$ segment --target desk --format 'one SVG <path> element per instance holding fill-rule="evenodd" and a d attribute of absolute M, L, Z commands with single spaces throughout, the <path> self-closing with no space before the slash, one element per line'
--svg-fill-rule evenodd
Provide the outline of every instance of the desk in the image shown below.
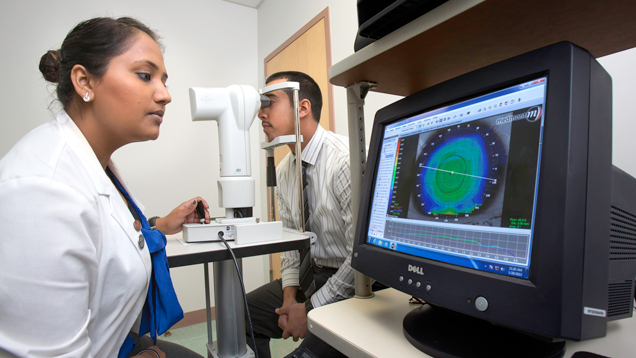
<path fill-rule="evenodd" d="M 222 242 L 196 243 L 186 243 L 176 240 L 169 240 L 166 246 L 169 267 L 177 267 L 198 264 L 204 264 L 204 269 L 206 300 L 206 315 L 208 335 L 208 348 L 209 356 L 216 356 L 215 352 L 219 352 L 223 357 L 250 357 L 248 349 L 246 354 L 244 306 L 241 286 L 236 274 L 236 269 L 230 253 Z M 233 241 L 228 242 L 240 264 L 240 258 L 308 248 L 310 244 L 309 237 L 296 231 L 284 228 L 281 240 L 237 246 Z M 214 263 L 214 281 L 216 306 L 224 308 L 216 310 L 217 341 L 215 345 L 212 339 L 212 334 L 210 312 L 209 274 L 208 265 L 209 261 Z"/>
<path fill-rule="evenodd" d="M 168 262 L 170 267 L 178 267 L 227 260 L 232 260 L 232 256 L 222 242 L 186 243 L 185 244 L 178 240 L 168 240 L 166 247 Z M 228 242 L 237 258 L 255 256 L 300 249 L 309 247 L 309 240 L 306 235 L 301 234 L 297 231 L 283 228 L 283 236 L 281 240 L 268 242 L 263 242 L 237 246 L 233 240 Z"/>
<path fill-rule="evenodd" d="M 420 305 L 408 304 L 410 296 L 393 289 L 386 289 L 375 293 L 375 297 L 368 299 L 360 299 L 354 298 L 319 307 L 311 311 L 308 315 L 309 330 L 314 334 L 328 343 L 349 357 L 354 358 L 368 357 L 391 358 L 428 357 L 409 343 L 404 336 L 402 326 L 402 320 L 407 313 Z M 567 341 L 565 357 L 571 357 L 576 351 L 587 351 L 615 358 L 632 357 L 636 351 L 636 318 L 608 322 L 607 337 L 579 342 Z"/>

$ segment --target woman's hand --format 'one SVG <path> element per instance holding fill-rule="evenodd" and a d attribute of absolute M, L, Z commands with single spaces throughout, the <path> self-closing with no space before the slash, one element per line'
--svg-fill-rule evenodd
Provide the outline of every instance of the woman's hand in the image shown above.
<path fill-rule="evenodd" d="M 157 218 L 155 222 L 157 229 L 167 235 L 179 233 L 182 229 L 182 224 L 189 223 L 196 223 L 201 222 L 195 210 L 197 205 L 197 201 L 202 201 L 205 209 L 205 223 L 209 223 L 209 206 L 206 201 L 199 196 L 183 203 L 170 212 L 166 217 Z"/>

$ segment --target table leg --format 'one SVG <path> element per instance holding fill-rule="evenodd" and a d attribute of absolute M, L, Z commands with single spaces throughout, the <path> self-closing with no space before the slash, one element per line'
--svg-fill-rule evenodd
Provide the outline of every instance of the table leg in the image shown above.
<path fill-rule="evenodd" d="M 206 308 L 206 317 L 208 337 L 208 342 L 207 346 L 208 350 L 208 358 L 213 358 L 212 353 L 211 355 L 210 349 L 213 345 L 212 331 L 211 320 L 211 311 L 210 294 L 209 273 L 209 269 L 208 264 L 206 261 L 204 264 L 204 278 L 205 286 Z"/>
<path fill-rule="evenodd" d="M 215 304 L 218 309 L 216 311 L 216 328 L 217 336 L 216 347 L 216 352 L 220 358 L 239 357 L 254 357 L 252 350 L 247 348 L 246 340 L 245 317 L 245 308 L 242 290 L 240 281 L 236 272 L 236 267 L 233 260 L 226 260 L 213 263 L 214 286 Z M 242 260 L 238 259 L 239 268 L 242 272 Z"/>

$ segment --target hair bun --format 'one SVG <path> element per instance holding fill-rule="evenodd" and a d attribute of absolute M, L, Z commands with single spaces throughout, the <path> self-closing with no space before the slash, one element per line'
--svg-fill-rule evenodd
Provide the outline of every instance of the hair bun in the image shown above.
<path fill-rule="evenodd" d="M 60 61 L 61 57 L 60 50 L 50 50 L 41 57 L 39 65 L 39 69 L 45 79 L 50 82 L 55 83 L 59 82 L 59 78 L 58 74 L 60 67 Z"/>

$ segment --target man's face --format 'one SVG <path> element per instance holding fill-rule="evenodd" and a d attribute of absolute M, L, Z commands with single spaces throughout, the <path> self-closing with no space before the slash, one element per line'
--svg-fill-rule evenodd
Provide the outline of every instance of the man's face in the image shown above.
<path fill-rule="evenodd" d="M 268 141 L 272 141 L 276 137 L 284 135 L 291 135 L 295 134 L 294 121 L 294 114 L 293 107 L 287 94 L 282 90 L 277 90 L 267 95 L 272 102 L 269 106 L 260 110 L 258 116 L 261 120 L 263 129 Z M 266 86 L 288 81 L 285 79 L 278 79 L 267 83 Z"/>

